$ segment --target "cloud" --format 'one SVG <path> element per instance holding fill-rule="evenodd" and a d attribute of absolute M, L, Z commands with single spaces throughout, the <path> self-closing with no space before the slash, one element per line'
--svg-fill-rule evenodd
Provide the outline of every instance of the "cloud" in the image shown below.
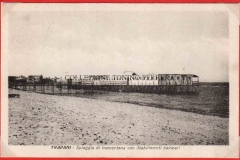
<path fill-rule="evenodd" d="M 213 13 L 209 12 L 205 13 L 195 12 L 191 13 L 163 12 L 149 12 L 145 13 L 135 12 L 114 12 L 111 14 L 102 12 L 78 13 L 39 13 L 33 12 L 25 13 L 20 12 L 11 14 L 9 26 L 10 27 L 9 34 L 10 39 L 9 52 L 11 59 L 9 62 L 9 74 L 16 75 L 42 74 L 45 76 L 64 76 L 65 73 L 77 75 L 82 74 L 123 74 L 124 71 L 129 70 L 139 73 L 145 74 L 152 73 L 176 73 L 185 74 L 189 73 L 199 75 L 202 81 L 228 81 L 228 58 L 229 54 L 228 47 L 228 17 L 225 12 Z"/>

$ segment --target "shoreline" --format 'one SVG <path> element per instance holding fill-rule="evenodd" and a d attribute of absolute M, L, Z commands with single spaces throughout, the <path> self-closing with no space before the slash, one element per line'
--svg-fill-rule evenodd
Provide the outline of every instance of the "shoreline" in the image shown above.
<path fill-rule="evenodd" d="M 149 103 L 145 103 L 145 104 L 140 102 L 134 101 L 110 101 L 113 102 L 127 104 L 132 104 L 140 106 L 151 107 L 157 108 L 160 109 L 172 110 L 184 112 L 193 113 L 203 115 L 214 116 L 222 118 L 229 118 L 228 116 L 224 116 L 220 114 L 207 114 L 203 111 L 198 111 L 197 113 L 192 111 L 190 111 L 186 109 L 179 109 L 164 107 L 163 105 L 159 104 Z M 80 94 L 73 94 L 75 93 L 69 94 L 64 94 L 66 93 L 58 94 L 54 94 L 42 93 L 38 93 L 40 94 L 44 94 L 52 96 L 56 96 L 63 97 L 61 96 L 71 97 L 75 97 L 89 99 L 101 100 L 102 99 L 94 98 L 87 97 L 75 96 Z"/>
<path fill-rule="evenodd" d="M 174 110 L 187 112 L 200 114 L 204 115 L 217 116 L 223 118 L 229 118 L 229 111 L 228 104 L 223 104 L 227 106 L 228 107 L 222 107 L 224 108 L 215 105 L 214 107 L 210 105 L 208 101 L 210 99 L 206 99 L 202 102 L 199 102 L 199 100 L 195 101 L 190 100 L 187 104 L 182 103 L 178 103 L 182 100 L 179 97 L 185 98 L 197 98 L 198 100 L 198 95 L 192 94 L 163 94 L 149 93 L 127 92 L 114 92 L 110 91 L 90 90 L 84 90 L 86 91 L 67 93 L 59 93 L 51 94 L 53 93 L 34 92 L 36 93 L 49 95 L 56 96 L 60 96 L 75 97 L 91 99 L 103 100 L 107 101 L 123 103 L 139 105 L 140 106 L 154 107 L 156 108 Z M 177 103 L 180 107 L 172 107 L 174 106 L 168 104 L 171 100 L 171 99 Z M 206 109 L 201 107 L 206 103 L 210 110 L 206 110 Z M 190 104 L 194 104 L 190 107 L 184 107 L 184 105 L 188 105 Z M 228 96 L 224 95 L 221 99 L 227 98 L 228 100 Z M 164 98 L 171 98 L 169 99 L 168 99 L 166 103 Z M 222 105 L 221 103 L 226 103 L 226 101 L 223 101 L 218 105 Z M 176 96 L 178 99 L 178 101 L 175 100 Z M 136 97 L 141 97 L 137 100 Z M 146 99 L 147 96 L 147 101 L 141 99 Z M 31 92 L 32 94 L 32 91 L 25 91 L 27 92 Z M 154 98 L 149 98 L 151 97 L 156 97 Z M 159 98 L 159 100 L 155 99 Z M 200 99 L 203 98 L 202 96 Z"/>
<path fill-rule="evenodd" d="M 32 93 L 16 90 L 14 90 L 14 93 L 20 94 L 20 98 L 15 98 L 9 99 L 9 144 L 14 145 L 95 145 L 99 144 L 104 145 L 228 145 L 228 118 L 223 118 L 216 116 L 202 115 L 194 113 L 174 110 L 151 107 L 132 104 L 106 101 L 97 99 L 88 99 L 79 97 L 63 96 L 52 96 L 44 94 Z"/>

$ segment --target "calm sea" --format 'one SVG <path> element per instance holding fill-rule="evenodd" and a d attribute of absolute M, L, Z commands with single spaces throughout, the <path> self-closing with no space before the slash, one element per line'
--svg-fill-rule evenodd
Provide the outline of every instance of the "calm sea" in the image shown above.
<path fill-rule="evenodd" d="M 216 116 L 227 118 L 229 117 L 229 83 L 200 83 L 199 90 L 198 94 L 190 95 L 177 95 L 157 94 L 135 93 L 114 92 L 100 91 L 86 91 L 82 94 L 71 94 L 71 96 L 83 97 L 86 98 L 98 99 L 115 102 L 128 103 L 147 106 L 152 107 L 183 111 Z M 61 95 L 67 95 L 66 93 Z"/>

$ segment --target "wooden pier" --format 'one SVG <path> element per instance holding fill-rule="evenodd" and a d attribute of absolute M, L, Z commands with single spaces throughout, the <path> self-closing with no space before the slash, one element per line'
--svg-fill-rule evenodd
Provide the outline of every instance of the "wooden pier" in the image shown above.
<path fill-rule="evenodd" d="M 19 82 L 9 83 L 9 88 L 19 89 L 26 91 L 32 91 L 40 93 L 52 94 L 71 93 L 81 93 L 79 90 L 83 91 L 88 90 L 99 90 L 117 92 L 132 92 L 145 93 L 168 94 L 183 94 L 198 93 L 198 89 L 199 81 L 198 76 L 194 75 L 182 75 L 176 74 L 168 75 L 158 75 L 159 79 L 154 84 L 154 81 L 148 83 L 140 81 L 132 81 L 128 80 L 124 81 L 110 81 L 100 82 L 103 84 L 96 83 L 96 81 L 79 82 L 75 82 L 70 79 L 65 82 L 56 82 L 40 83 L 42 82 L 35 83 Z"/>
<path fill-rule="evenodd" d="M 76 93 L 80 90 L 99 90 L 117 92 L 131 92 L 146 93 L 167 94 L 179 94 L 183 93 L 184 94 L 193 93 L 197 93 L 198 91 L 198 86 L 196 85 L 70 85 L 72 86 L 66 85 L 48 85 L 42 84 L 32 85 L 26 84 L 23 84 L 19 85 L 15 85 L 8 88 L 10 88 L 17 89 L 25 91 L 31 91 L 35 92 L 52 94 L 71 93 Z"/>

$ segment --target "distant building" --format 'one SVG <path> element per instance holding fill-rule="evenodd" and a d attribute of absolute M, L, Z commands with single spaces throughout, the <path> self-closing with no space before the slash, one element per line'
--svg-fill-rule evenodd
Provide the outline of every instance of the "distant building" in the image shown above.
<path fill-rule="evenodd" d="M 18 76 L 8 76 L 8 82 L 10 83 L 14 83 L 17 77 Z"/>
<path fill-rule="evenodd" d="M 30 82 L 42 82 L 43 78 L 43 76 L 41 75 L 32 75 L 28 76 L 28 77 L 27 81 Z"/>
<path fill-rule="evenodd" d="M 16 78 L 17 81 L 22 80 L 26 80 L 28 78 L 22 75 L 17 77 Z"/>
<path fill-rule="evenodd" d="M 53 83 L 54 81 L 49 77 L 45 77 L 47 78 L 43 78 L 41 81 L 42 84 L 48 84 L 49 85 Z"/>

